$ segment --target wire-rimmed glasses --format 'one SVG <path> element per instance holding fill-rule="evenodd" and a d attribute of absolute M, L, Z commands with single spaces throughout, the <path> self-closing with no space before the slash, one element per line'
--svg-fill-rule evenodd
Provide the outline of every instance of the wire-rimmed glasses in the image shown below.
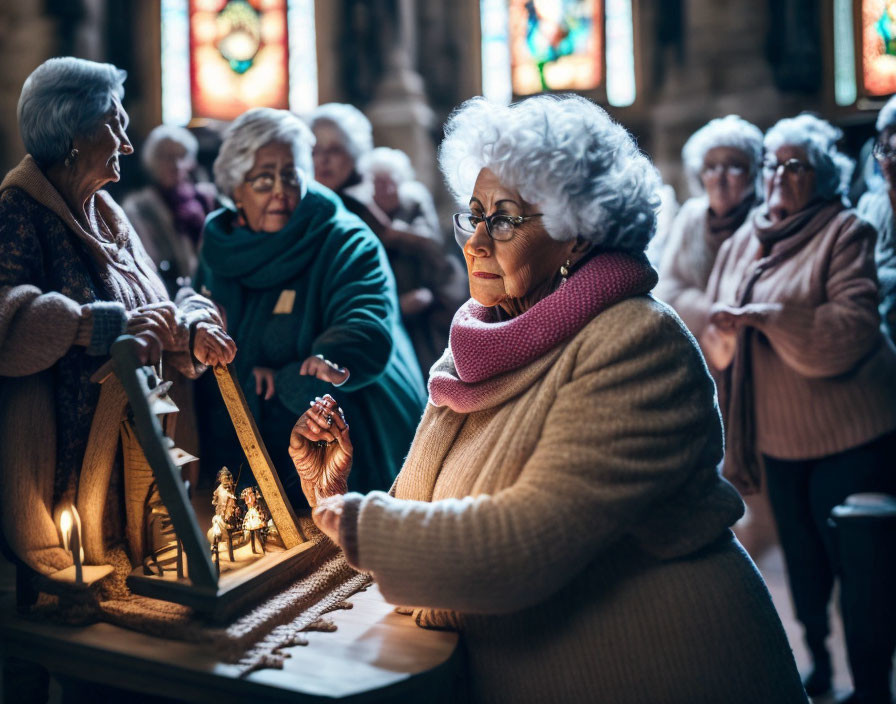
<path fill-rule="evenodd" d="M 526 216 L 513 216 L 502 213 L 496 213 L 490 216 L 481 216 L 468 213 L 455 213 L 454 218 L 454 227 L 455 239 L 460 247 L 464 247 L 474 233 L 480 223 L 485 223 L 487 234 L 495 241 L 508 241 L 514 236 L 515 230 L 518 226 L 531 219 L 542 216 L 542 213 L 537 213 Z"/>

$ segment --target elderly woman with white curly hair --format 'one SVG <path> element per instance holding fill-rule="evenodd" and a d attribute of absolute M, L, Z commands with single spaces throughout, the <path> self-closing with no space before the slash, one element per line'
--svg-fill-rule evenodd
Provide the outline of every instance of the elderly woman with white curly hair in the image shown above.
<path fill-rule="evenodd" d="M 896 202 L 896 97 L 892 97 L 879 112 L 876 124 L 877 136 L 872 153 L 883 175 L 883 184 L 862 195 L 857 206 L 857 213 L 875 226 L 879 232 L 875 252 L 881 299 L 879 307 L 884 328 L 890 339 L 896 342 L 896 222 L 894 206 Z"/>
<path fill-rule="evenodd" d="M 843 198 L 853 163 L 835 148 L 841 131 L 815 116 L 805 114 L 778 122 L 764 137 L 765 204 L 721 249 L 708 288 L 714 302 L 703 342 L 719 380 L 719 396 L 726 423 L 725 473 L 745 493 L 756 490 L 764 467 L 769 496 L 785 558 L 796 614 L 803 626 L 814 665 L 804 684 L 813 697 L 831 689 L 831 663 L 824 641 L 829 633 L 828 604 L 839 565 L 827 521 L 832 509 L 853 492 L 896 492 L 896 475 L 891 468 L 896 449 L 896 354 L 880 328 L 874 254 L 876 230 L 845 205 Z M 852 581 L 842 581 L 841 592 L 846 638 L 858 701 L 888 701 L 890 657 L 865 657 L 870 652 L 880 652 L 880 632 L 876 624 L 857 618 L 869 596 L 852 592 Z"/>
<path fill-rule="evenodd" d="M 348 485 L 361 491 L 389 488 L 411 439 L 425 399 L 421 374 L 400 319 L 394 281 L 382 246 L 361 220 L 345 210 L 335 195 L 311 179 L 313 135 L 302 121 L 284 109 L 255 108 L 240 116 L 229 128 L 214 166 L 217 187 L 234 205 L 212 213 L 205 226 L 197 281 L 224 310 L 228 329 L 240 347 L 234 363 L 248 402 L 289 498 L 297 508 L 306 506 L 299 480 L 286 449 L 291 429 L 311 398 L 330 392 L 356 423 L 355 441 L 362 456 Z M 203 445 L 219 460 L 211 466 L 240 464 L 240 449 L 225 410 L 219 403 L 204 429 Z M 313 450 L 326 463 L 337 449 L 331 438 Z"/>
<path fill-rule="evenodd" d="M 461 106 L 449 120 L 439 159 L 448 184 L 466 210 L 455 215 L 455 234 L 467 262 L 471 299 L 455 315 L 448 350 L 432 371 L 429 402 L 408 457 L 390 493 L 335 495 L 319 502 L 314 521 L 342 547 L 350 564 L 373 575 L 387 600 L 405 606 L 420 626 L 459 629 L 464 640 L 472 700 L 520 702 L 805 702 L 786 637 L 760 576 L 728 529 L 744 510 L 736 492 L 716 472 L 722 452 L 722 430 L 713 385 L 697 347 L 676 316 L 648 294 L 657 280 L 643 253 L 655 227 L 659 176 L 625 130 L 592 102 L 577 96 L 538 96 L 505 108 L 476 98 Z M 331 403 L 326 399 L 299 419 L 291 440 L 297 466 L 306 472 L 305 448 L 325 426 Z M 338 421 L 330 432 L 344 440 L 348 433 Z"/>
<path fill-rule="evenodd" d="M 175 307 L 125 215 L 103 187 L 120 179 L 120 157 L 134 153 L 127 135 L 128 116 L 123 106 L 125 72 L 110 65 L 65 56 L 43 62 L 25 81 L 18 104 L 19 130 L 28 153 L 0 184 L 0 485 L 3 495 L 3 537 L 19 559 L 38 572 L 51 573 L 71 565 L 73 559 L 60 545 L 52 514 L 61 503 L 73 501 L 101 389 L 90 377 L 108 360 L 111 344 L 124 332 L 134 335 L 144 362 L 164 351 L 169 378 L 173 369 L 193 379 L 208 365 L 231 362 L 235 349 L 210 301 L 186 291 Z M 95 526 L 102 516 L 103 537 L 122 535 L 117 511 L 104 511 L 101 505 L 92 507 Z M 97 553 L 121 549 L 113 542 L 95 546 Z M 119 485 L 113 481 L 108 506 L 114 506 Z"/>
<path fill-rule="evenodd" d="M 190 279 L 195 272 L 200 237 L 206 216 L 216 207 L 216 190 L 212 183 L 193 181 L 197 163 L 198 141 L 192 133 L 184 128 L 171 125 L 159 125 L 152 130 L 144 143 L 141 155 L 142 164 L 151 184 L 125 197 L 122 206 L 140 237 L 149 255 L 156 264 L 162 277 L 171 292 L 177 292 L 179 282 Z"/>
<path fill-rule="evenodd" d="M 692 135 L 684 145 L 682 156 L 691 189 L 696 195 L 683 204 L 671 227 L 659 268 L 659 280 L 655 293 L 656 297 L 672 306 L 698 340 L 703 331 L 711 302 L 706 298 L 706 288 L 719 248 L 743 223 L 760 196 L 758 184 L 762 154 L 762 132 L 756 127 L 734 114 L 711 121 Z"/>

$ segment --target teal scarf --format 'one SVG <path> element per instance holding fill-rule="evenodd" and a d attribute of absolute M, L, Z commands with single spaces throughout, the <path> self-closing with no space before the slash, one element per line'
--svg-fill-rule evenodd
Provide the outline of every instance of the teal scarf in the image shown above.
<path fill-rule="evenodd" d="M 341 225 L 355 230 L 361 223 L 343 222 L 350 217 L 340 206 L 336 196 L 312 182 L 284 228 L 274 233 L 258 232 L 236 224 L 237 213 L 231 209 L 219 209 L 208 216 L 205 226 L 196 287 L 208 287 L 214 300 L 226 309 L 228 331 L 240 347 L 235 366 L 238 375 L 244 386 L 250 382 L 252 361 L 257 359 L 262 337 L 258 312 L 272 310 L 284 285 L 306 273 L 317 261 L 328 235 Z"/>

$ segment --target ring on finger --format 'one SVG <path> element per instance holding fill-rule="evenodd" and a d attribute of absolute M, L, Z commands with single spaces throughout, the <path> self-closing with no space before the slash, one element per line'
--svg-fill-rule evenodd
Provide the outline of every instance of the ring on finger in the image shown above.
<path fill-rule="evenodd" d="M 333 418 L 331 414 L 327 414 L 326 419 L 327 427 L 331 427 L 333 423 Z"/>

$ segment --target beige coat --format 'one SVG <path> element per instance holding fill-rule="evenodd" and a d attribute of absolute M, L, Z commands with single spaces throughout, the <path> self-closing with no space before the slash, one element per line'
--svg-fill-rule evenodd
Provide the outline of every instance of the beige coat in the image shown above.
<path fill-rule="evenodd" d="M 786 638 L 760 577 L 727 529 L 744 510 L 738 495 L 715 471 L 722 454 L 721 425 L 713 387 L 698 349 L 670 309 L 643 295 L 618 304 L 601 313 L 572 338 L 521 370 L 506 373 L 481 410 L 467 414 L 429 405 L 393 492 L 347 496 L 340 535 L 350 562 L 374 576 L 387 600 L 419 608 L 418 623 L 458 627 L 464 635 L 473 697 L 478 701 L 537 702 L 805 702 Z M 452 370 L 450 354 L 438 366 Z"/>

